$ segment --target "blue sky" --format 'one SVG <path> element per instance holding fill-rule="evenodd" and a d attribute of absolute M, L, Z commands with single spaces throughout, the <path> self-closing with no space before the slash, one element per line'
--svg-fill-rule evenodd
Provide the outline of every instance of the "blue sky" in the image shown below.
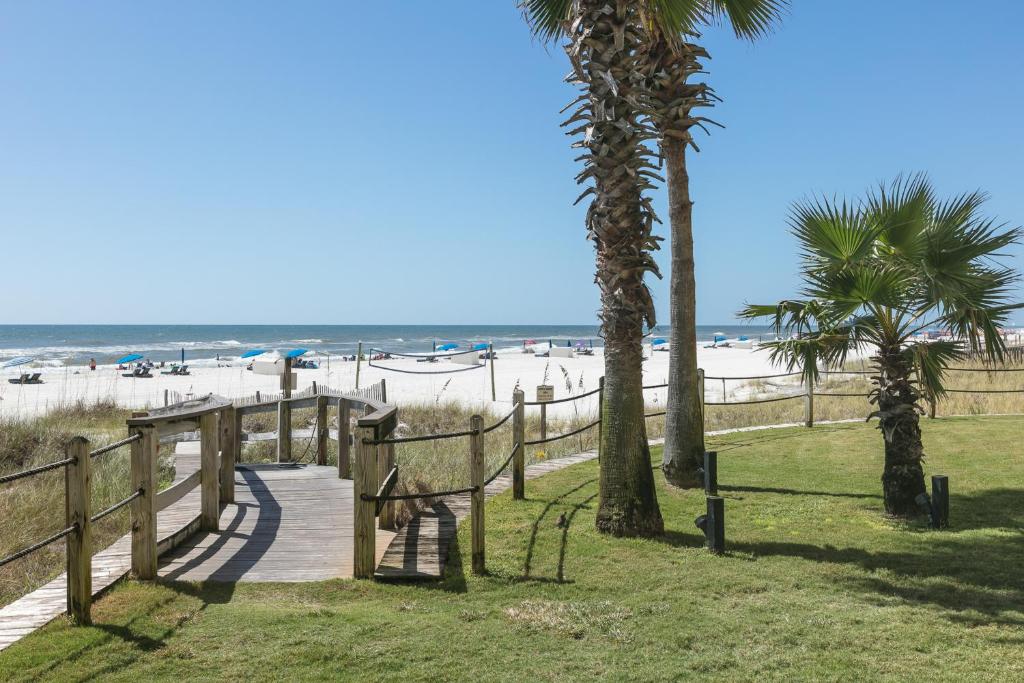
<path fill-rule="evenodd" d="M 573 96 L 562 51 L 535 43 L 511 0 L 424 2 L 198 2 L 150 3 L 4 2 L 0 4 L 0 200 L 2 323 L 592 323 L 598 306 L 591 246 L 584 240 L 583 208 L 574 206 L 576 166 L 557 113 Z M 738 42 L 724 29 L 708 31 L 710 81 L 725 100 L 711 115 L 727 127 L 700 141 L 703 152 L 691 159 L 700 323 L 728 323 L 744 301 L 771 302 L 795 290 L 796 256 L 784 222 L 788 204 L 812 192 L 852 194 L 902 171 L 927 171 L 943 194 L 983 188 L 991 193 L 989 212 L 1014 224 L 1024 223 L 1021 164 L 1024 159 L 1024 53 L 1019 36 L 1024 4 L 1011 0 L 985 3 L 985 11 L 952 0 L 797 0 L 777 33 L 756 44 Z M 667 323 L 668 283 L 653 281 L 660 318 Z M 663 192 L 656 201 L 667 220 Z"/>

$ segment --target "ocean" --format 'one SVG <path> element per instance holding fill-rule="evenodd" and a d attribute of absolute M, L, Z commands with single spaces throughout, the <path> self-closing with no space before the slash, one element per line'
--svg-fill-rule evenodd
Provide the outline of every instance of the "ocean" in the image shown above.
<path fill-rule="evenodd" d="M 232 359 L 253 348 L 285 350 L 302 347 L 328 356 L 354 354 L 361 340 L 364 350 L 375 349 L 400 352 L 430 352 L 435 344 L 454 343 L 463 348 L 473 342 L 492 342 L 496 349 L 519 348 L 528 339 L 560 345 L 582 343 L 599 347 L 602 343 L 597 326 L 557 325 L 0 325 L 0 362 L 19 356 L 30 356 L 45 365 L 83 364 L 94 358 L 100 364 L 110 363 L 128 353 L 138 353 L 154 361 L 179 360 L 184 352 L 186 360 Z M 768 335 L 769 329 L 756 325 L 698 326 L 698 341 L 710 341 L 717 331 L 729 337 Z M 667 337 L 669 330 L 661 328 L 654 331 L 653 337 Z"/>

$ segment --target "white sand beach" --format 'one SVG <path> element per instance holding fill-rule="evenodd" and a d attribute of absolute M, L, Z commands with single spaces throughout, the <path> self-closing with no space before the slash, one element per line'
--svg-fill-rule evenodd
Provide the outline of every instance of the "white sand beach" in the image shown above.
<path fill-rule="evenodd" d="M 527 400 L 534 400 L 537 385 L 544 383 L 545 371 L 558 399 L 571 394 L 580 394 L 596 388 L 604 367 L 600 348 L 593 355 L 570 358 L 541 358 L 512 349 L 499 350 L 493 368 L 496 402 L 491 401 L 491 367 L 485 366 L 462 372 L 450 373 L 445 370 L 464 368 L 446 359 L 427 364 L 407 357 L 361 363 L 359 385 L 365 386 L 386 378 L 389 400 L 399 405 L 441 402 L 454 402 L 499 412 L 511 404 L 513 390 L 518 384 L 526 393 Z M 111 400 L 122 406 L 140 409 L 164 405 L 165 390 L 171 400 L 212 393 L 232 398 L 279 390 L 279 377 L 254 373 L 246 368 L 248 360 L 207 360 L 191 361 L 188 376 L 162 375 L 159 367 L 153 369 L 153 378 L 126 378 L 116 366 L 102 365 L 92 372 L 85 365 L 43 369 L 42 384 L 21 385 L 4 382 L 0 388 L 0 415 L 7 417 L 37 415 L 64 404 Z M 699 365 L 712 377 L 744 377 L 777 373 L 765 351 L 731 348 L 706 348 L 699 348 Z M 321 357 L 320 369 L 296 369 L 298 391 L 311 386 L 313 382 L 344 390 L 355 388 L 356 362 L 334 357 Z M 668 353 L 645 347 L 644 384 L 659 384 L 667 381 Z M 573 403 L 550 405 L 549 414 L 594 411 L 597 403 L 588 399 Z M 725 383 L 730 396 L 743 396 L 742 381 Z M 665 402 L 665 390 L 646 391 L 649 403 Z M 721 397 L 721 381 L 708 385 L 708 396 Z M 392 371 L 385 368 L 431 374 L 411 374 Z"/>

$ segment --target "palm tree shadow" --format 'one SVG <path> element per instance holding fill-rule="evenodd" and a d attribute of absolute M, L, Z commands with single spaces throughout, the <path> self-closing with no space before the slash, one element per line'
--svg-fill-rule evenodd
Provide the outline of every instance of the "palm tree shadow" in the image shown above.
<path fill-rule="evenodd" d="M 544 508 L 531 525 L 531 530 L 524 562 L 524 568 L 520 580 L 543 580 L 531 576 L 534 554 L 541 523 L 553 507 L 567 497 L 596 482 L 596 478 L 592 478 L 548 500 Z M 560 560 L 559 575 L 561 571 L 562 560 Z M 563 535 L 563 545 L 565 537 L 565 529 Z M 592 500 L 594 495 L 586 500 Z"/>
<path fill-rule="evenodd" d="M 875 499 L 882 499 L 881 495 L 874 494 L 843 492 L 813 491 L 808 491 L 785 488 L 736 485 L 721 485 L 717 486 L 720 491 L 757 493 L 768 493 L 790 495 L 820 496 L 846 498 Z"/>

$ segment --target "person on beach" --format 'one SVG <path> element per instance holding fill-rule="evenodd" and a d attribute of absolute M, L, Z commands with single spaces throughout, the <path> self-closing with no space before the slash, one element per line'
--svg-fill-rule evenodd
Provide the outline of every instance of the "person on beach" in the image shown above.
<path fill-rule="evenodd" d="M 95 371 L 96 369 L 96 362 L 94 358 L 92 358 L 91 357 L 89 366 L 91 371 Z"/>

